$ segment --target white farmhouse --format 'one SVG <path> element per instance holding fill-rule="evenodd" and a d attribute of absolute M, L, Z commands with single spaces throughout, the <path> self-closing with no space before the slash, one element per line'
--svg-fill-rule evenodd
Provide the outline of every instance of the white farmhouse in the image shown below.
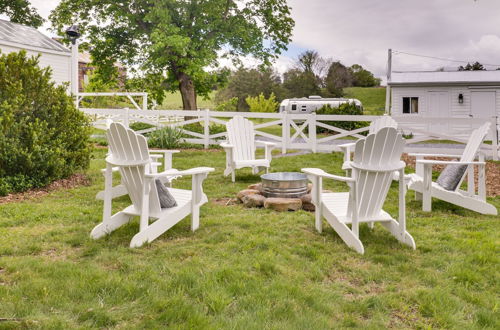
<path fill-rule="evenodd" d="M 392 93 L 391 102 L 391 115 L 399 117 L 452 118 L 491 118 L 495 116 L 500 116 L 500 70 L 496 71 L 467 71 L 409 72 L 392 72 L 390 80 L 388 84 L 391 88 Z"/>
<path fill-rule="evenodd" d="M 58 84 L 71 81 L 71 51 L 58 42 L 46 36 L 34 28 L 0 19 L 0 49 L 2 53 L 18 52 L 25 49 L 28 55 L 36 55 L 40 54 L 39 63 L 41 67 L 51 67 L 53 80 Z"/>

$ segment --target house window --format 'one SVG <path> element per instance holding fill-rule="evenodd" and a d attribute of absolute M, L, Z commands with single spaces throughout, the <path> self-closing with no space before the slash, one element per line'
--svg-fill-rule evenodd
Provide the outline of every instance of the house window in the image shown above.
<path fill-rule="evenodd" d="M 403 97 L 403 113 L 406 114 L 418 114 L 418 97 Z"/>

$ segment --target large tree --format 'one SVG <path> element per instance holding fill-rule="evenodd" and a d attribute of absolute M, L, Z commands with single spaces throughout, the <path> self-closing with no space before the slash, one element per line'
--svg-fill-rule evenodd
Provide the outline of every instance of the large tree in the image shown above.
<path fill-rule="evenodd" d="M 332 63 L 329 68 L 327 75 L 325 79 L 325 88 L 328 96 L 333 97 L 341 97 L 343 94 L 343 88 L 352 86 L 352 76 L 350 70 L 340 62 L 338 61 Z"/>
<path fill-rule="evenodd" d="M 348 68 L 351 72 L 352 80 L 352 85 L 355 87 L 374 87 L 380 85 L 380 79 L 374 77 L 373 73 L 365 69 L 359 64 L 355 64 Z"/>
<path fill-rule="evenodd" d="M 270 68 L 260 69 L 251 69 L 241 68 L 229 75 L 228 83 L 226 87 L 218 91 L 215 98 L 216 103 L 221 104 L 233 98 L 237 98 L 237 104 L 236 104 L 238 111 L 249 111 L 249 107 L 246 101 L 247 97 L 257 96 L 262 93 L 267 99 L 273 93 L 279 101 L 285 97 L 286 91 L 281 84 L 281 80 L 278 73 Z"/>
<path fill-rule="evenodd" d="M 28 0 L 0 0 L 0 14 L 3 14 L 9 17 L 10 21 L 12 22 L 35 27 L 35 28 L 39 27 L 43 24 L 44 20 L 31 5 Z"/>
<path fill-rule="evenodd" d="M 156 87 L 172 91 L 179 89 L 182 96 L 184 109 L 196 109 L 196 95 L 207 95 L 216 80 L 216 75 L 207 71 L 207 67 L 217 67 L 219 56 L 228 57 L 236 60 L 242 56 L 250 55 L 268 64 L 288 46 L 294 24 L 290 14 L 290 9 L 285 0 L 99 0 L 62 0 L 50 17 L 55 29 L 61 33 L 70 24 L 78 23 L 84 35 L 92 46 L 91 51 L 94 61 L 101 65 L 110 65 L 117 60 L 158 81 Z"/>

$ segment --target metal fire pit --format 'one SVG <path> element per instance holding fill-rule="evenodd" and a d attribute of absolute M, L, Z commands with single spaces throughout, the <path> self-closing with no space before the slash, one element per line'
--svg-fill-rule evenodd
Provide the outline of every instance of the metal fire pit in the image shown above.
<path fill-rule="evenodd" d="M 304 173 L 290 172 L 279 172 L 266 174 L 261 176 L 262 181 L 263 195 L 266 197 L 293 198 L 299 198 L 307 193 L 307 177 Z"/>

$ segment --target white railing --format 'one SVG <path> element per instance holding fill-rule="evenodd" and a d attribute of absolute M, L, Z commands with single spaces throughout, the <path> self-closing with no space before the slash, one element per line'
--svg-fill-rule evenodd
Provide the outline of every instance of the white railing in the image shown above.
<path fill-rule="evenodd" d="M 128 126 L 131 122 L 142 122 L 155 126 L 138 132 L 145 133 L 164 127 L 178 127 L 189 137 L 184 139 L 188 143 L 203 144 L 205 148 L 219 143 L 226 138 L 226 132 L 210 134 L 210 125 L 215 124 L 224 125 L 228 120 L 237 115 L 254 120 L 257 138 L 275 142 L 285 154 L 289 149 L 297 150 L 324 151 L 340 151 L 339 144 L 345 143 L 347 139 L 355 139 L 363 137 L 362 133 L 368 131 L 368 126 L 349 130 L 332 125 L 328 122 L 370 122 L 380 117 L 378 116 L 325 115 L 309 114 L 268 113 L 234 112 L 220 112 L 208 110 L 187 111 L 183 110 L 142 110 L 120 109 L 98 109 L 80 108 L 92 118 L 94 126 L 104 128 L 105 120 L 109 118 L 123 123 Z M 500 123 L 497 117 L 487 119 L 469 118 L 421 118 L 393 117 L 398 123 L 401 130 L 406 134 L 414 135 L 408 138 L 407 143 L 412 152 L 421 151 L 429 152 L 430 144 L 422 144 L 421 148 L 418 144 L 431 140 L 447 140 L 462 143 L 466 143 L 471 131 L 486 121 L 491 121 L 492 127 L 489 138 L 491 144 L 482 144 L 482 150 L 495 159 L 499 159 L 499 133 Z M 200 123 L 203 129 L 201 133 L 189 130 L 185 125 Z M 461 153 L 459 148 L 440 148 L 439 153 Z M 327 134 L 317 134 L 317 127 L 327 131 Z"/>

